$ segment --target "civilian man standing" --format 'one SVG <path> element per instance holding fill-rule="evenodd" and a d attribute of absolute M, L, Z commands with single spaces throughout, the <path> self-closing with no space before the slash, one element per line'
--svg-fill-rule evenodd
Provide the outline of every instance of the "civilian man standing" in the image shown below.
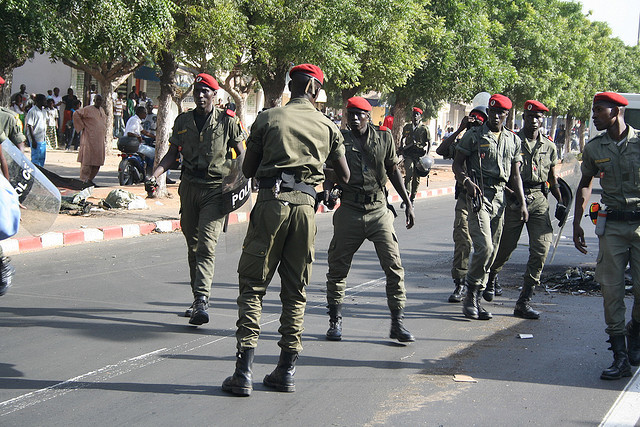
<path fill-rule="evenodd" d="M 104 165 L 105 157 L 106 121 L 106 114 L 103 108 L 103 97 L 97 93 L 94 97 L 94 104 L 80 109 L 75 112 L 73 116 L 73 122 L 74 128 L 77 132 L 81 132 L 77 161 L 81 163 L 80 180 L 95 186 L 93 180 L 99 171 L 100 167 Z"/>
<path fill-rule="evenodd" d="M 264 378 L 263 385 L 284 392 L 295 392 L 294 376 L 295 363 L 302 348 L 301 338 L 306 300 L 306 287 L 311 277 L 311 265 L 314 255 L 316 186 L 324 181 L 323 163 L 330 160 L 339 181 L 347 182 L 350 175 L 344 154 L 343 138 L 338 128 L 314 106 L 325 78 L 320 68 L 310 64 L 303 64 L 291 68 L 289 87 L 292 99 L 284 106 L 264 110 L 257 118 L 252 127 L 247 146 L 247 151 L 243 166 L 243 173 L 247 178 L 258 177 L 260 188 L 256 204 L 251 214 L 249 226 L 238 265 L 239 283 L 236 368 L 233 375 L 224 380 L 222 390 L 246 397 L 252 392 L 252 363 L 259 336 L 263 296 L 277 268 L 281 281 L 282 313 L 280 319 L 280 357 L 276 369 Z"/>
<path fill-rule="evenodd" d="M 638 160 L 640 156 L 640 132 L 625 123 L 624 112 L 628 101 L 621 95 L 611 92 L 601 92 L 594 97 L 593 108 L 593 123 L 598 131 L 607 131 L 598 135 L 586 144 L 583 152 L 582 175 L 576 194 L 573 234 L 574 245 L 580 252 L 587 253 L 583 228 L 579 225 L 591 195 L 593 177 L 599 177 L 602 190 L 601 202 L 606 206 L 606 217 L 598 216 L 597 232 L 599 239 L 599 248 L 596 270 L 596 281 L 600 284 L 604 305 L 604 315 L 614 360 L 613 364 L 602 372 L 601 379 L 611 380 L 632 376 L 630 365 L 640 365 L 640 212 L 640 184 L 638 180 Z M 630 321 L 625 327 L 625 281 L 624 274 L 627 264 L 632 270 L 634 300 Z"/>
<path fill-rule="evenodd" d="M 209 322 L 208 307 L 214 273 L 216 245 L 226 217 L 223 211 L 222 184 L 223 178 L 230 172 L 226 159 L 230 159 L 234 150 L 236 154 L 243 152 L 245 135 L 241 128 L 238 118 L 231 112 L 214 108 L 214 101 L 219 85 L 213 76 L 203 73 L 196 76 L 193 92 L 196 109 L 181 114 L 175 119 L 168 152 L 162 159 L 152 176 L 152 182 L 172 165 L 179 154 L 182 154 L 182 177 L 178 191 L 180 196 L 181 208 L 181 227 L 187 243 L 190 280 L 194 301 L 192 305 L 185 313 L 191 325 L 200 325 Z M 138 107 L 136 111 L 140 118 L 145 116 L 146 112 L 144 107 Z"/>

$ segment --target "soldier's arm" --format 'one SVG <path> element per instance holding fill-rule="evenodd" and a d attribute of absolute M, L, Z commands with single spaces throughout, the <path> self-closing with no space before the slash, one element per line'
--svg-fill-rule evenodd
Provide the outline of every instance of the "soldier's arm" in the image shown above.
<path fill-rule="evenodd" d="M 548 181 L 550 188 L 551 194 L 555 197 L 559 204 L 563 204 L 562 196 L 559 187 L 557 175 L 557 166 L 555 165 L 550 168 L 548 176 Z"/>
<path fill-rule="evenodd" d="M 350 176 L 350 170 L 345 156 L 343 155 L 332 161 L 334 167 L 333 169 L 337 177 L 340 181 L 344 183 L 348 183 Z"/>
<path fill-rule="evenodd" d="M 7 180 L 9 180 L 9 178 L 8 165 L 4 156 L 3 153 L 2 149 L 0 149 L 0 169 L 2 173 Z"/>
<path fill-rule="evenodd" d="M 247 150 L 244 159 L 242 167 L 242 172 L 246 178 L 250 178 L 254 177 L 256 173 L 262 159 L 262 154 L 254 150 Z"/>
<path fill-rule="evenodd" d="M 455 141 L 458 135 L 463 131 L 467 129 L 470 117 L 466 116 L 462 119 L 461 123 L 456 131 L 446 138 L 443 141 L 436 149 L 436 153 L 446 158 L 448 156 L 451 146 Z"/>
<path fill-rule="evenodd" d="M 170 144 L 167 152 L 160 161 L 157 167 L 154 171 L 152 175 L 153 179 L 158 177 L 168 170 L 168 169 L 175 161 L 179 154 L 179 150 L 178 145 Z"/>
<path fill-rule="evenodd" d="M 413 205 L 410 200 L 403 182 L 403 178 L 401 173 L 396 164 L 392 164 L 394 165 L 389 169 L 387 169 L 387 175 L 390 181 L 397 193 L 403 201 L 405 206 L 406 226 L 407 230 L 408 229 L 412 228 L 415 222 L 415 215 Z"/>
<path fill-rule="evenodd" d="M 583 173 L 576 192 L 574 212 L 573 231 L 573 238 L 574 246 L 581 252 L 585 254 L 587 253 L 587 247 L 584 236 L 584 231 L 581 226 L 580 223 L 588 202 L 591 196 L 592 190 L 592 185 L 593 177 Z"/>
<path fill-rule="evenodd" d="M 467 156 L 463 153 L 457 150 L 452 167 L 456 180 L 456 181 L 464 186 L 466 190 L 468 195 L 472 198 L 476 197 L 476 193 L 480 194 L 481 190 L 473 181 L 468 175 L 466 170 L 465 163 Z"/>
<path fill-rule="evenodd" d="M 511 175 L 509 181 L 511 185 L 510 186 L 514 191 L 515 196 L 520 204 L 520 220 L 526 222 L 527 222 L 528 218 L 528 213 L 524 196 L 524 192 L 523 187 L 520 171 L 521 162 L 517 161 L 512 164 L 511 171 Z"/>

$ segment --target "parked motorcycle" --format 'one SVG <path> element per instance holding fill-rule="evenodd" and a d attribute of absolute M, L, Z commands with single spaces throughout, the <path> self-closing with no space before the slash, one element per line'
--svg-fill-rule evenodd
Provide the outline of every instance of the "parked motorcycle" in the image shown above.
<path fill-rule="evenodd" d="M 118 174 L 119 184 L 123 186 L 136 184 L 145 182 L 147 176 L 151 175 L 153 171 L 153 159 L 146 157 L 138 152 L 140 144 L 137 138 L 133 137 L 124 136 L 119 138 L 117 146 L 121 154 L 122 159 L 118 167 Z"/>

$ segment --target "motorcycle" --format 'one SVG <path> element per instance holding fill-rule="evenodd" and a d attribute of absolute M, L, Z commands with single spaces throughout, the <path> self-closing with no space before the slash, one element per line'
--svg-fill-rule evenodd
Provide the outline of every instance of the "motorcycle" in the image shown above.
<path fill-rule="evenodd" d="M 147 157 L 138 152 L 141 143 L 134 137 L 124 137 L 119 138 L 117 146 L 122 153 L 120 155 L 122 159 L 119 164 L 118 169 L 118 174 L 119 184 L 123 186 L 136 184 L 145 182 L 146 178 L 152 174 L 153 162 L 154 159 Z"/>

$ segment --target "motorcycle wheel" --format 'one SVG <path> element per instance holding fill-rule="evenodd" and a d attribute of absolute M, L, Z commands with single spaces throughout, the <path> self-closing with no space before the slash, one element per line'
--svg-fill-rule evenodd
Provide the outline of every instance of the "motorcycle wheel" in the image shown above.
<path fill-rule="evenodd" d="M 134 181 L 134 166 L 127 159 L 123 159 L 120 163 L 118 170 L 118 174 L 119 184 L 122 186 L 128 185 L 132 185 Z"/>

